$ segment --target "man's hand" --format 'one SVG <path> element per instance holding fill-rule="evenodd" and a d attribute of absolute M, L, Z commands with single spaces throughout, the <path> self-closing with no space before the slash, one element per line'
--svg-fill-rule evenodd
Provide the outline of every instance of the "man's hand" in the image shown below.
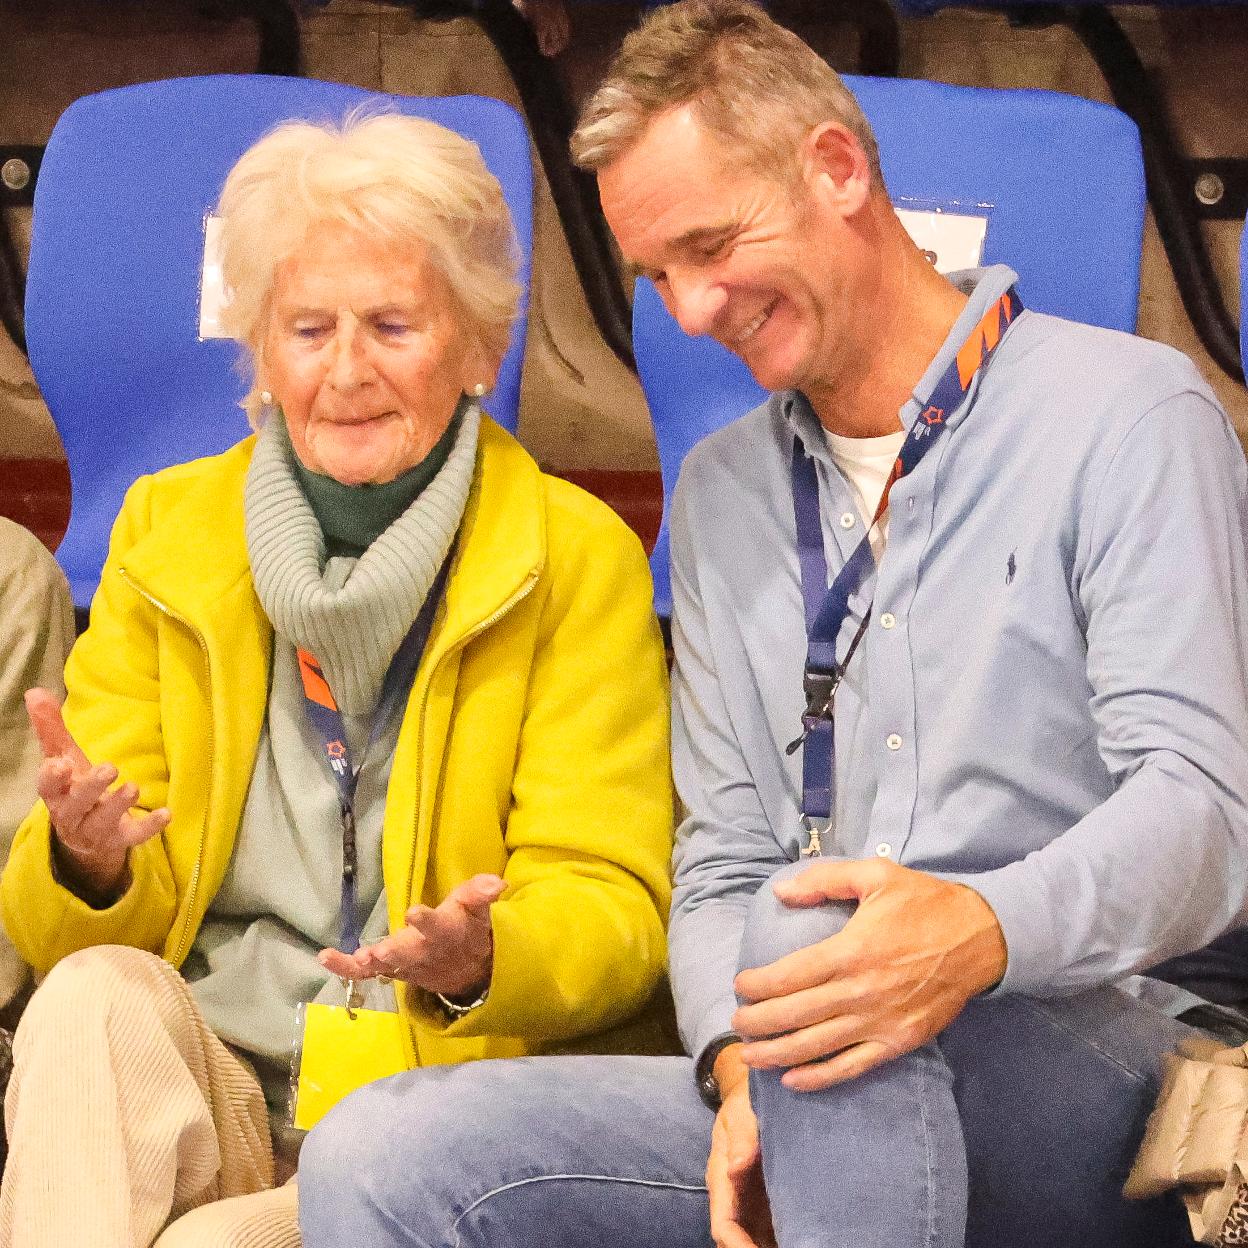
<path fill-rule="evenodd" d="M 815 1091 L 852 1078 L 930 1041 L 956 1017 L 971 997 L 995 985 L 1005 973 L 1007 954 L 1003 933 L 989 904 L 971 888 L 888 862 L 868 860 L 819 864 L 774 886 L 777 897 L 789 907 L 813 907 L 830 900 L 858 900 L 859 906 L 840 933 L 760 968 L 740 972 L 735 982 L 739 997 L 748 1002 L 734 1015 L 733 1028 L 750 1042 L 741 1048 L 741 1057 L 751 1068 L 789 1067 L 781 1081 L 795 1091 Z"/>
<path fill-rule="evenodd" d="M 492 970 L 493 943 L 490 908 L 506 889 L 506 882 L 496 875 L 480 874 L 457 886 L 435 909 L 420 904 L 406 911 L 404 929 L 350 955 L 335 949 L 325 949 L 317 956 L 321 965 L 340 978 L 358 980 L 385 975 L 452 998 L 478 993 L 488 986 Z"/>
<path fill-rule="evenodd" d="M 93 766 L 66 728 L 57 698 L 47 690 L 32 689 L 24 696 L 27 712 L 44 754 L 37 778 L 37 792 L 48 808 L 60 865 L 67 871 L 71 883 L 100 898 L 110 898 L 123 891 L 129 849 L 159 834 L 169 824 L 170 812 L 163 808 L 136 816 L 130 812 L 138 798 L 138 788 L 130 782 L 110 788 L 118 779 L 117 768 L 109 764 Z"/>
<path fill-rule="evenodd" d="M 763 1182 L 757 1125 L 749 1097 L 748 1069 L 740 1057 L 742 1046 L 734 1044 L 723 1050 L 716 1060 L 714 1070 L 721 1093 L 721 1105 L 713 1128 L 706 1174 L 710 1209 L 711 1233 L 718 1248 L 774 1248 L 775 1241 Z"/>

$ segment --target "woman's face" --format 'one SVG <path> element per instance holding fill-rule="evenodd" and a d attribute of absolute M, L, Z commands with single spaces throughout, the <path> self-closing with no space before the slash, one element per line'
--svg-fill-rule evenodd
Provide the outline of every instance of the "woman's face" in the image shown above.
<path fill-rule="evenodd" d="M 314 225 L 299 251 L 277 268 L 269 317 L 260 352 L 260 379 L 284 413 L 294 451 L 305 467 L 349 485 L 386 483 L 422 461 L 447 428 L 461 394 L 486 380 L 474 337 L 461 329 L 447 281 L 429 261 L 424 247 L 400 248 L 375 242 L 340 223 Z"/>

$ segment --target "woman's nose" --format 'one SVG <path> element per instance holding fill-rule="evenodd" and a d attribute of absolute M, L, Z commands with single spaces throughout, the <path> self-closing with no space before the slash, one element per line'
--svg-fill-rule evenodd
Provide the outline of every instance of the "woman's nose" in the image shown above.
<path fill-rule="evenodd" d="M 367 377 L 367 364 L 363 353 L 364 344 L 358 319 L 348 311 L 343 311 L 339 317 L 332 346 L 332 358 L 329 379 L 334 387 L 341 390 L 351 389 L 362 383 Z"/>

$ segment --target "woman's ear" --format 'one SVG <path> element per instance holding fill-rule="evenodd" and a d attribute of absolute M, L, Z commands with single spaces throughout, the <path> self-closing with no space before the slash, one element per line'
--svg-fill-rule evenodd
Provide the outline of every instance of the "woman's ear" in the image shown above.
<path fill-rule="evenodd" d="M 852 216 L 866 204 L 872 193 L 872 176 L 866 153 L 856 135 L 840 122 L 828 121 L 816 126 L 809 134 L 803 146 L 803 166 L 808 185 L 843 216 Z"/>
<path fill-rule="evenodd" d="M 470 344 L 465 350 L 462 364 L 461 389 L 464 394 L 475 397 L 479 397 L 493 388 L 501 361 L 492 358 L 478 338 L 473 334 Z"/>

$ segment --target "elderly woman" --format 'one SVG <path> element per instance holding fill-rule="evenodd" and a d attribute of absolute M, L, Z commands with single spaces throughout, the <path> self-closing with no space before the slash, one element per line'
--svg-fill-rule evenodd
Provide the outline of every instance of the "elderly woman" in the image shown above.
<path fill-rule="evenodd" d="M 296 1122 L 305 1124 L 353 1083 L 410 1067 L 561 1049 L 643 1047 L 665 1034 L 651 1002 L 662 969 L 671 817 L 663 658 L 640 544 L 603 504 L 549 476 L 478 407 L 504 352 L 518 299 L 512 231 L 500 190 L 471 144 L 430 122 L 380 115 L 335 127 L 290 122 L 256 144 L 229 174 L 220 205 L 231 333 L 250 350 L 255 382 L 246 404 L 259 433 L 225 453 L 139 480 L 122 509 L 90 623 L 67 665 L 65 717 L 49 694 L 27 699 L 44 751 L 38 804 L 21 829 L 2 885 L 3 919 L 23 955 L 46 977 L 20 1026 L 6 1116 L 12 1152 L 0 1195 L 0 1245 L 297 1244 L 293 1185 L 269 1191 L 291 1168 L 292 1037 L 303 1038 Z"/>

